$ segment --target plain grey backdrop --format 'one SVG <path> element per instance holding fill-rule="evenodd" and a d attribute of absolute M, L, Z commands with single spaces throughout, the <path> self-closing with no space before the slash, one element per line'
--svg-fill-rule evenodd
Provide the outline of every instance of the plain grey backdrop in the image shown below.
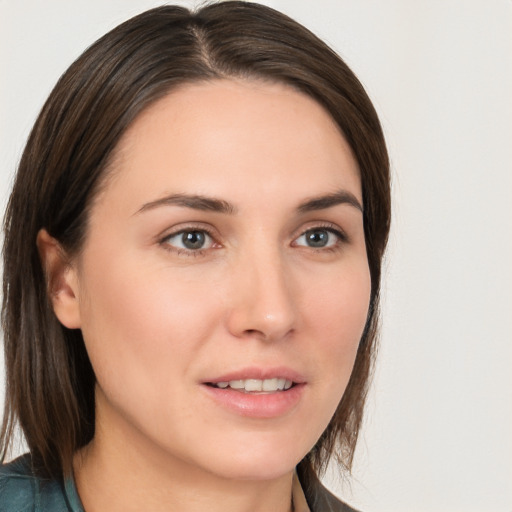
<path fill-rule="evenodd" d="M 368 406 L 367 421 L 357 453 L 354 475 L 347 485 L 332 470 L 325 481 L 337 493 L 365 512 L 472 512 L 511 512 L 512 508 L 512 12 L 511 0 L 277 0 L 263 2 L 293 16 L 331 44 L 345 59 L 364 83 L 380 114 L 388 140 L 393 166 L 394 221 L 384 277 L 383 332 L 377 373 Z M 0 0 L 0 204 L 4 207 L 17 161 L 32 123 L 57 78 L 90 43 L 126 18 L 164 2 L 145 0 Z"/>

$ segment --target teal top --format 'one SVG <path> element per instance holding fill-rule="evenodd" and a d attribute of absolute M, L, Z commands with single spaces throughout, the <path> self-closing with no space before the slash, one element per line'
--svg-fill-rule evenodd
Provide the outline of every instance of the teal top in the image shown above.
<path fill-rule="evenodd" d="M 46 480 L 36 477 L 32 473 L 29 455 L 23 455 L 10 463 L 0 467 L 0 512 L 84 512 L 73 479 L 59 480 Z"/>

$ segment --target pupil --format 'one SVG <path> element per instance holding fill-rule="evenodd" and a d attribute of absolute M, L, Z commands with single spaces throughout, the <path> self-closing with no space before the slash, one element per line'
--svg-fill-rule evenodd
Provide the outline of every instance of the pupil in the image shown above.
<path fill-rule="evenodd" d="M 204 245 L 205 241 L 205 236 L 203 232 L 197 231 L 190 231 L 192 232 L 187 232 L 182 235 L 182 239 L 183 245 L 189 249 L 200 249 Z"/>
<path fill-rule="evenodd" d="M 314 247 L 325 247 L 328 242 L 328 232 L 324 230 L 320 231 L 316 230 L 317 231 L 311 231 L 307 233 L 306 238 L 309 246 Z"/>

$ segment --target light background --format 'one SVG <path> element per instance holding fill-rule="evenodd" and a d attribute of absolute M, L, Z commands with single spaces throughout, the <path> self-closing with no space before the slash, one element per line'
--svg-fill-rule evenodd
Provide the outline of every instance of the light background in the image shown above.
<path fill-rule="evenodd" d="M 512 7 L 511 0 L 270 0 L 263 2 L 281 10 L 305 24 L 334 47 L 359 76 L 374 101 L 383 122 L 393 162 L 394 217 L 384 284 L 383 332 L 378 369 L 351 485 L 342 484 L 331 472 L 326 482 L 349 502 L 367 512 L 472 512 L 512 512 Z M 57 78 L 92 41 L 128 17 L 163 2 L 144 0 L 0 0 L 0 206 L 5 205 L 15 166 L 32 123 Z"/>

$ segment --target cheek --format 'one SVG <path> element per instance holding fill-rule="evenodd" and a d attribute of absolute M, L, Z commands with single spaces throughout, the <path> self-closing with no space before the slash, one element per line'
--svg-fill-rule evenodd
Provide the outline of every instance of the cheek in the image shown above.
<path fill-rule="evenodd" d="M 315 286 L 309 288 L 314 291 L 309 293 L 304 292 L 305 302 L 302 310 L 311 312 L 308 315 L 310 322 L 315 324 L 316 328 L 327 334 L 325 338 L 333 344 L 333 348 L 353 344 L 354 340 L 358 342 L 363 331 L 368 313 L 371 289 L 370 273 L 366 264 L 362 263 L 338 274 L 340 278 L 336 278 L 336 271 L 327 276 Z"/>
<path fill-rule="evenodd" d="M 311 296 L 304 308 L 308 312 L 308 319 L 311 332 L 315 333 L 316 351 L 312 351 L 317 357 L 317 363 L 319 367 L 319 374 L 323 373 L 326 377 L 327 384 L 331 386 L 335 395 L 333 399 L 340 400 L 350 377 L 360 341 L 367 319 L 371 289 L 371 285 L 369 271 L 367 265 L 360 265 L 347 272 L 343 273 L 341 278 L 325 282 L 323 291 L 319 291 Z"/>
<path fill-rule="evenodd" d="M 194 356 L 206 340 L 215 318 L 219 318 L 218 303 L 205 294 L 199 301 L 197 286 L 190 282 L 173 279 L 166 273 L 156 269 L 141 271 L 143 264 L 135 265 L 117 260 L 117 266 L 97 268 L 91 267 L 87 277 L 87 288 L 83 290 L 82 313 L 82 330 L 89 355 L 100 385 L 116 393 L 128 385 L 147 393 L 159 388 L 173 386 L 193 361 Z"/>

